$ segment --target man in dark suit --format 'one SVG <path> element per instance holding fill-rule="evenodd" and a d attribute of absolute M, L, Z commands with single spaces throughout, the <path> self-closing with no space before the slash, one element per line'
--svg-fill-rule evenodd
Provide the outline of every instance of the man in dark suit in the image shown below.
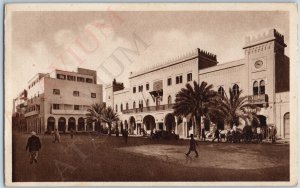
<path fill-rule="evenodd" d="M 198 157 L 198 155 L 197 148 L 196 148 L 198 145 L 195 139 L 194 138 L 193 134 L 189 135 L 191 136 L 190 143 L 190 145 L 188 153 L 184 154 L 187 156 L 190 156 L 188 155 L 192 152 L 190 151 L 194 151 L 196 153 L 196 157 Z"/>
<path fill-rule="evenodd" d="M 213 143 L 215 139 L 217 139 L 219 144 L 220 134 L 220 133 L 218 129 L 217 128 L 215 132 L 214 139 L 212 141 Z"/>
<path fill-rule="evenodd" d="M 37 163 L 38 153 L 38 152 L 41 148 L 41 143 L 39 138 L 33 130 L 31 133 L 32 136 L 28 138 L 27 144 L 26 147 L 26 151 L 28 150 L 30 153 L 30 164 L 34 163 L 33 162 L 33 160 L 36 164 Z"/>

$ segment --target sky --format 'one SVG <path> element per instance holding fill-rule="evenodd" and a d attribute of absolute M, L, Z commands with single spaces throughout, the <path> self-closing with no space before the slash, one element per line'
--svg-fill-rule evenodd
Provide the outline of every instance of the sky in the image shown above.
<path fill-rule="evenodd" d="M 16 96 L 23 89 L 28 87 L 27 82 L 37 73 L 49 73 L 56 69 L 61 69 L 71 71 L 76 71 L 77 67 L 93 69 L 97 70 L 99 84 L 108 84 L 115 78 L 128 86 L 128 79 L 130 72 L 139 70 L 162 62 L 171 58 L 175 58 L 198 48 L 202 49 L 217 55 L 217 60 L 222 63 L 244 58 L 243 48 L 246 36 L 255 36 L 274 28 L 285 36 L 285 43 L 289 46 L 289 13 L 275 11 L 271 12 L 219 11 L 209 11 L 163 12 L 159 11 L 139 12 L 105 12 L 101 11 L 87 12 L 80 11 L 76 12 L 45 11 L 25 12 L 19 11 L 12 14 L 11 22 L 6 24 L 11 30 L 11 40 L 7 41 L 12 47 L 10 67 L 14 69 L 10 82 L 14 83 L 13 92 Z M 287 56 L 289 52 L 288 46 L 286 50 Z M 134 53 L 137 47 L 139 53 Z M 127 53 L 123 54 L 125 48 Z"/>

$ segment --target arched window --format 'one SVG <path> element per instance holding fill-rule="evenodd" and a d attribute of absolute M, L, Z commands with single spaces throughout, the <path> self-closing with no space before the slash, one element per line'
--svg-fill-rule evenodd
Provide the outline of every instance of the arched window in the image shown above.
<path fill-rule="evenodd" d="M 146 107 L 149 107 L 149 99 L 147 99 L 146 102 Z"/>
<path fill-rule="evenodd" d="M 118 106 L 116 105 L 115 110 L 117 113 L 117 110 Z"/>
<path fill-rule="evenodd" d="M 129 108 L 129 106 L 127 102 L 126 104 L 126 110 L 130 109 Z"/>
<path fill-rule="evenodd" d="M 122 112 L 123 110 L 123 104 L 121 104 L 120 109 Z"/>
<path fill-rule="evenodd" d="M 136 108 L 136 104 L 134 100 L 133 105 L 133 109 Z"/>
<path fill-rule="evenodd" d="M 259 93 L 258 83 L 256 80 L 253 84 L 253 95 L 258 95 Z"/>
<path fill-rule="evenodd" d="M 168 105 L 172 104 L 172 99 L 170 95 L 168 97 Z"/>
<path fill-rule="evenodd" d="M 218 92 L 218 94 L 224 96 L 225 92 L 224 88 L 223 87 L 219 87 Z"/>
<path fill-rule="evenodd" d="M 266 81 L 262 80 L 260 82 L 260 94 L 265 94 L 265 82 Z"/>
<path fill-rule="evenodd" d="M 233 87 L 233 92 L 236 96 L 239 92 L 239 86 L 236 84 L 234 84 Z"/>

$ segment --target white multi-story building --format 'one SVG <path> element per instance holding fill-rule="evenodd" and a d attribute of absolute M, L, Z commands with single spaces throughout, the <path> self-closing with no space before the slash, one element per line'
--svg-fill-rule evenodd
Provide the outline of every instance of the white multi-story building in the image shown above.
<path fill-rule="evenodd" d="M 97 75 L 96 71 L 86 69 L 78 68 L 76 72 L 71 72 L 59 70 L 56 70 L 51 73 L 45 74 L 40 73 L 35 76 L 28 82 L 27 109 L 25 115 L 27 126 L 27 131 L 35 130 L 38 133 L 50 132 L 56 129 L 62 132 L 67 132 L 72 129 L 78 131 L 93 131 L 99 129 L 101 125 L 90 124 L 88 126 L 84 118 L 88 108 L 95 103 L 103 103 L 103 96 L 102 85 L 97 84 Z"/>
<path fill-rule="evenodd" d="M 194 81 L 200 82 L 205 81 L 210 84 L 213 84 L 215 90 L 221 93 L 228 92 L 231 87 L 234 91 L 243 90 L 243 95 L 249 96 L 249 100 L 260 107 L 257 112 L 261 125 L 275 125 L 278 132 L 277 136 L 283 138 L 289 138 L 289 59 L 285 54 L 285 46 L 284 37 L 273 28 L 268 33 L 255 37 L 247 37 L 244 48 L 245 58 L 230 62 L 219 64 L 217 60 L 217 56 L 199 49 L 197 49 L 185 55 L 176 58 L 159 66 L 133 73 L 129 76 L 130 87 L 125 89 L 121 88 L 117 89 L 113 86 L 119 84 L 115 82 L 105 88 L 106 92 L 106 102 L 107 106 L 112 106 L 120 116 L 120 124 L 121 128 L 128 128 L 132 134 L 141 134 L 141 128 L 149 131 L 154 129 L 159 130 L 174 131 L 182 137 L 187 137 L 194 129 L 191 123 L 190 117 L 176 117 L 172 114 L 176 93 L 188 83 Z M 210 126 L 208 121 L 204 126 L 208 130 Z M 221 123 L 218 127 L 224 130 L 224 124 Z"/>

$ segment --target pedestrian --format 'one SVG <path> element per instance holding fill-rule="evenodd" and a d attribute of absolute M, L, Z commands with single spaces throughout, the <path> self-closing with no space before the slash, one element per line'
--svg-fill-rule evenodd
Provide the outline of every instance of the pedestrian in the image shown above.
<path fill-rule="evenodd" d="M 272 126 L 270 132 L 271 130 L 271 135 L 272 143 L 274 144 L 276 140 L 276 136 L 277 132 L 276 127 Z"/>
<path fill-rule="evenodd" d="M 60 142 L 60 135 L 58 129 L 55 129 L 54 134 L 54 139 L 53 143 L 55 143 L 57 141 L 59 144 Z"/>
<path fill-rule="evenodd" d="M 73 127 L 72 129 L 71 127 L 70 133 L 71 139 L 73 139 L 74 133 Z"/>
<path fill-rule="evenodd" d="M 218 129 L 217 128 L 214 135 L 214 139 L 212 141 L 213 143 L 215 139 L 217 139 L 219 144 L 220 134 L 220 133 Z"/>
<path fill-rule="evenodd" d="M 120 129 L 116 128 L 116 137 L 119 137 L 119 130 Z"/>
<path fill-rule="evenodd" d="M 122 135 L 126 144 L 127 144 L 128 136 L 128 130 L 126 129 L 125 128 Z"/>
<path fill-rule="evenodd" d="M 37 162 L 38 156 L 38 152 L 41 148 L 41 143 L 39 138 L 33 130 L 31 133 L 31 137 L 29 137 L 27 143 L 26 147 L 26 151 L 28 150 L 30 153 L 30 164 L 34 163 L 33 162 L 33 160 L 36 164 Z"/>
<path fill-rule="evenodd" d="M 197 145 L 198 147 L 198 145 L 195 139 L 194 138 L 193 134 L 191 134 L 190 137 L 191 137 L 190 141 L 190 145 L 188 153 L 184 154 L 187 156 L 190 156 L 188 155 L 192 152 L 190 151 L 194 151 L 196 153 L 196 157 L 198 157 L 198 153 L 196 147 Z"/>
<path fill-rule="evenodd" d="M 201 133 L 203 142 L 204 141 L 206 140 L 205 129 L 203 126 Z"/>
<path fill-rule="evenodd" d="M 261 127 L 258 126 L 256 129 L 257 136 L 258 138 L 258 142 L 262 142 L 262 134 Z"/>

